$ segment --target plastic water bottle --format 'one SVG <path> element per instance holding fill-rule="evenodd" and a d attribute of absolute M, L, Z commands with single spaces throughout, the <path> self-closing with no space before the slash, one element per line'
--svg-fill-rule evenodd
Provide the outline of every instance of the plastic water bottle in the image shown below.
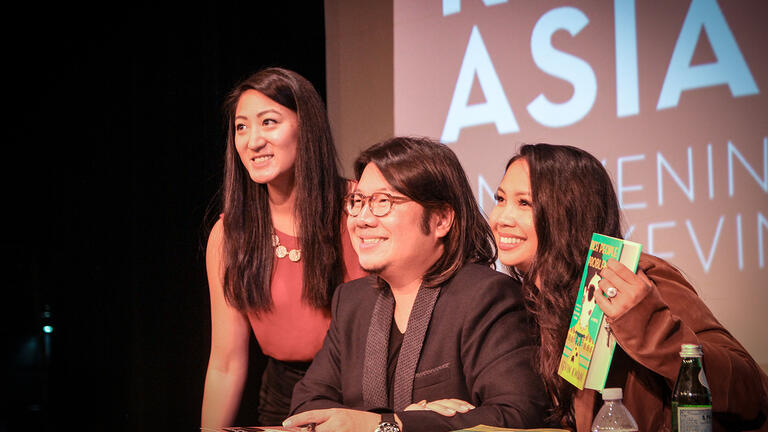
<path fill-rule="evenodd" d="M 638 426 L 636 422 L 622 402 L 623 393 L 621 388 L 605 388 L 602 393 L 604 403 L 597 415 L 590 430 L 594 432 L 612 431 L 619 432 L 638 432 Z"/>

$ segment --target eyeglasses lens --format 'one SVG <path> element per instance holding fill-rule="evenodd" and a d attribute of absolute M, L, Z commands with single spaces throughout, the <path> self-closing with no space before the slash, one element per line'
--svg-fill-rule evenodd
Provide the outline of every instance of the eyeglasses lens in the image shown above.
<path fill-rule="evenodd" d="M 366 196 L 356 193 L 348 196 L 345 205 L 345 210 L 349 215 L 354 217 L 359 215 L 364 205 L 368 204 L 372 214 L 378 217 L 385 216 L 391 210 L 392 200 L 387 194 L 381 193 L 375 193 L 370 196 Z"/>
<path fill-rule="evenodd" d="M 372 211 L 375 216 L 380 217 L 386 215 L 390 210 L 391 206 L 391 202 L 390 197 L 384 194 L 377 193 L 370 196 Z"/>

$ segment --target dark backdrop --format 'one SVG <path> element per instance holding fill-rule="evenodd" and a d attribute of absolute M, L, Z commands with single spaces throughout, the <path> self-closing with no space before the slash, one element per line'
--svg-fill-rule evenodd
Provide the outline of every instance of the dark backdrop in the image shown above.
<path fill-rule="evenodd" d="M 323 2 L 285 4 L 281 2 L 211 3 L 167 5 L 105 3 L 80 7 L 63 1 L 51 6 L 28 2 L 12 13 L 3 13 L 4 121 L 2 279 L 0 335 L 2 339 L 0 431 L 11 430 L 197 430 L 210 338 L 209 304 L 204 265 L 204 247 L 208 228 L 218 211 L 216 199 L 223 158 L 223 124 L 220 108 L 225 93 L 237 80 L 262 67 L 275 65 L 294 69 L 312 81 L 325 98 L 325 67 Z M 238 423 L 255 424 L 257 374 L 252 374 Z M 259 369 L 262 359 L 254 348 L 253 370 Z M 43 333 L 43 325 L 52 325 L 52 333 Z"/>

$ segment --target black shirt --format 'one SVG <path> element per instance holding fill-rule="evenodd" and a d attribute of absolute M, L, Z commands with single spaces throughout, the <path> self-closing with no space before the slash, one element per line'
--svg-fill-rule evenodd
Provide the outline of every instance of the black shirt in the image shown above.
<path fill-rule="evenodd" d="M 400 351 L 404 337 L 404 333 L 401 333 L 393 316 L 390 334 L 388 349 L 387 366 L 387 376 L 388 406 L 394 408 L 394 389 L 395 373 L 398 361 Z"/>

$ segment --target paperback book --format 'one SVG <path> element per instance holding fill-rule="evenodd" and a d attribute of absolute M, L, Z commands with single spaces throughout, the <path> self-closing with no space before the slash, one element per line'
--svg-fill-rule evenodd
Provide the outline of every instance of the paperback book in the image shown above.
<path fill-rule="evenodd" d="M 603 295 L 597 284 L 601 278 L 600 271 L 606 266 L 609 259 L 615 259 L 636 273 L 642 247 L 639 243 L 603 235 L 597 233 L 593 233 L 581 280 L 579 291 L 558 370 L 558 374 L 579 389 L 587 388 L 600 391 L 604 389 L 616 342 L 607 325 L 604 314 L 595 301 L 595 295 Z"/>

